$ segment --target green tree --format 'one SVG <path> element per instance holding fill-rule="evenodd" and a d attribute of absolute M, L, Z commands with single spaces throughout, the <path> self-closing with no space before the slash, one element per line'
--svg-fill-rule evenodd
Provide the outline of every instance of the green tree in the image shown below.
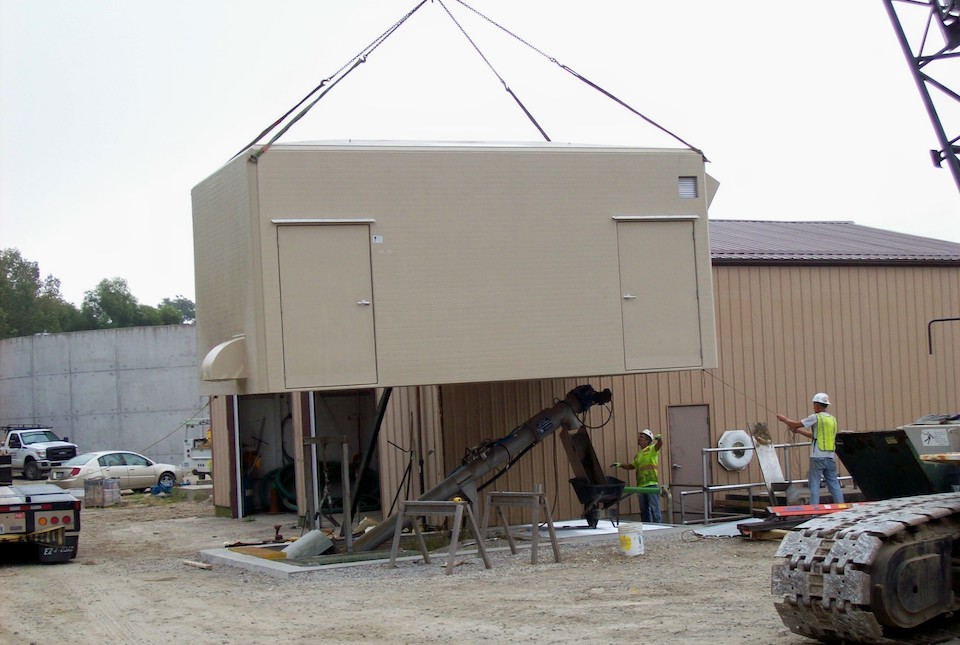
<path fill-rule="evenodd" d="M 146 305 L 140 305 L 137 316 L 137 325 L 144 326 L 153 326 L 160 325 L 179 324 L 183 323 L 183 315 L 176 308 L 166 305 L 161 305 L 158 307 L 153 307 Z"/>
<path fill-rule="evenodd" d="M 77 307 L 63 299 L 60 293 L 60 281 L 49 274 L 40 289 L 36 302 L 37 310 L 37 321 L 42 330 L 50 333 L 75 331 L 84 329 L 82 316 L 80 311 Z"/>
<path fill-rule="evenodd" d="M 159 308 L 162 310 L 165 307 L 172 307 L 181 313 L 181 319 L 179 322 L 186 323 L 191 323 L 195 322 L 196 313 L 195 312 L 195 303 L 181 295 L 177 295 L 174 299 L 164 298 Z"/>
<path fill-rule="evenodd" d="M 89 328 L 98 329 L 129 327 L 139 325 L 146 316 L 140 311 L 140 306 L 137 300 L 130 291 L 126 280 L 116 277 L 111 279 L 103 279 L 93 290 L 85 292 L 81 311 L 85 319 L 94 326 Z"/>
<path fill-rule="evenodd" d="M 46 332 L 72 331 L 82 325 L 80 313 L 73 305 L 63 300 L 59 290 L 60 281 L 49 275 L 41 282 L 38 264 L 24 259 L 18 249 L 9 248 L 0 250 L 0 338 L 23 336 Z"/>
<path fill-rule="evenodd" d="M 130 291 L 126 280 L 117 277 L 110 279 L 104 279 L 92 290 L 85 293 L 82 312 L 87 328 L 97 329 L 139 326 L 152 326 L 184 323 L 183 307 L 192 312 L 194 307 L 192 302 L 180 296 L 173 300 L 166 297 L 158 307 L 140 304 Z"/>
<path fill-rule="evenodd" d="M 118 277 L 103 280 L 92 290 L 86 292 L 80 309 L 63 299 L 60 292 L 60 280 L 50 275 L 41 281 L 38 264 L 23 258 L 19 250 L 11 248 L 0 250 L 0 338 L 30 335 L 45 332 L 52 333 L 112 328 L 192 323 L 195 318 L 195 304 L 180 294 L 172 299 L 166 298 L 156 307 L 140 304 L 130 291 L 126 280 Z"/>

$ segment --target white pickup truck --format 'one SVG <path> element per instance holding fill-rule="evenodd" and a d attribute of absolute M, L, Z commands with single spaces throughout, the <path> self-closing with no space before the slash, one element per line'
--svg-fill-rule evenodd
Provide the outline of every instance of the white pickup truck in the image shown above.
<path fill-rule="evenodd" d="M 0 429 L 0 454 L 10 455 L 13 472 L 22 471 L 24 478 L 31 480 L 41 479 L 50 469 L 77 455 L 77 446 L 66 439 L 61 439 L 51 428 L 36 426 L 5 426 Z"/>

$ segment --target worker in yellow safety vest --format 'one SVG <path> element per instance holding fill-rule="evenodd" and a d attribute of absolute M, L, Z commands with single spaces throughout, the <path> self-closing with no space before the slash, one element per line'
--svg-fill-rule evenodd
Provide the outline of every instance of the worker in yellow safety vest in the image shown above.
<path fill-rule="evenodd" d="M 611 465 L 615 468 L 622 468 L 628 470 L 636 470 L 636 486 L 641 487 L 659 486 L 658 465 L 658 458 L 662 445 L 662 438 L 659 434 L 655 436 L 650 429 L 644 429 L 638 433 L 638 451 L 631 463 L 622 464 L 618 461 Z M 641 517 L 642 522 L 662 523 L 662 518 L 659 500 L 659 492 L 655 493 L 640 493 Z"/>
<path fill-rule="evenodd" d="M 790 419 L 779 413 L 776 418 L 786 425 L 793 433 L 803 435 L 811 440 L 810 464 L 808 482 L 810 493 L 810 503 L 814 505 L 819 504 L 821 479 L 825 481 L 833 503 L 843 503 L 843 496 L 838 477 L 835 454 L 836 438 L 838 427 L 836 418 L 826 411 L 831 402 L 827 393 L 819 392 L 812 397 L 812 405 L 814 413 L 801 420 Z"/>

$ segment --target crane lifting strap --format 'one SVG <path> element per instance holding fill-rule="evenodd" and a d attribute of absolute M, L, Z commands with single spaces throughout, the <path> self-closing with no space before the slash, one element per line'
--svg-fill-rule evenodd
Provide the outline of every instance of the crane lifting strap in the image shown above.
<path fill-rule="evenodd" d="M 678 141 L 691 150 L 701 155 L 704 161 L 708 161 L 702 151 L 666 128 L 640 112 L 608 91 L 541 50 L 461 0 L 455 0 L 460 4 L 522 44 L 531 49 L 590 87 L 617 103 L 656 128 Z"/>
<path fill-rule="evenodd" d="M 264 153 L 317 103 L 333 89 L 339 82 L 368 58 L 380 45 L 428 1 L 421 0 L 418 4 L 381 34 L 333 74 L 322 81 L 299 102 L 275 121 L 235 154 L 234 158 L 254 146 L 282 123 L 286 122 L 280 130 L 252 156 L 254 160 Z M 576 78 L 682 144 L 708 161 L 702 151 L 597 84 L 533 45 L 461 0 L 454 0 L 459 4 L 511 37 L 531 49 Z M 452 14 L 443 0 L 436 0 L 473 48 L 501 83 L 503 87 L 547 142 L 552 140 L 524 104 L 482 52 L 463 26 Z M 302 106 L 297 115 L 290 117 Z"/>

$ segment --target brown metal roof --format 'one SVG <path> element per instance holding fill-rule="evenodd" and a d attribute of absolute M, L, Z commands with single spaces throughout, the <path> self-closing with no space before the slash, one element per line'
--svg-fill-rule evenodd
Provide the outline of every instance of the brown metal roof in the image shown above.
<path fill-rule="evenodd" d="M 846 221 L 776 221 L 710 220 L 711 251 L 714 264 L 916 264 L 928 265 L 960 264 L 960 244 L 867 227 Z"/>

